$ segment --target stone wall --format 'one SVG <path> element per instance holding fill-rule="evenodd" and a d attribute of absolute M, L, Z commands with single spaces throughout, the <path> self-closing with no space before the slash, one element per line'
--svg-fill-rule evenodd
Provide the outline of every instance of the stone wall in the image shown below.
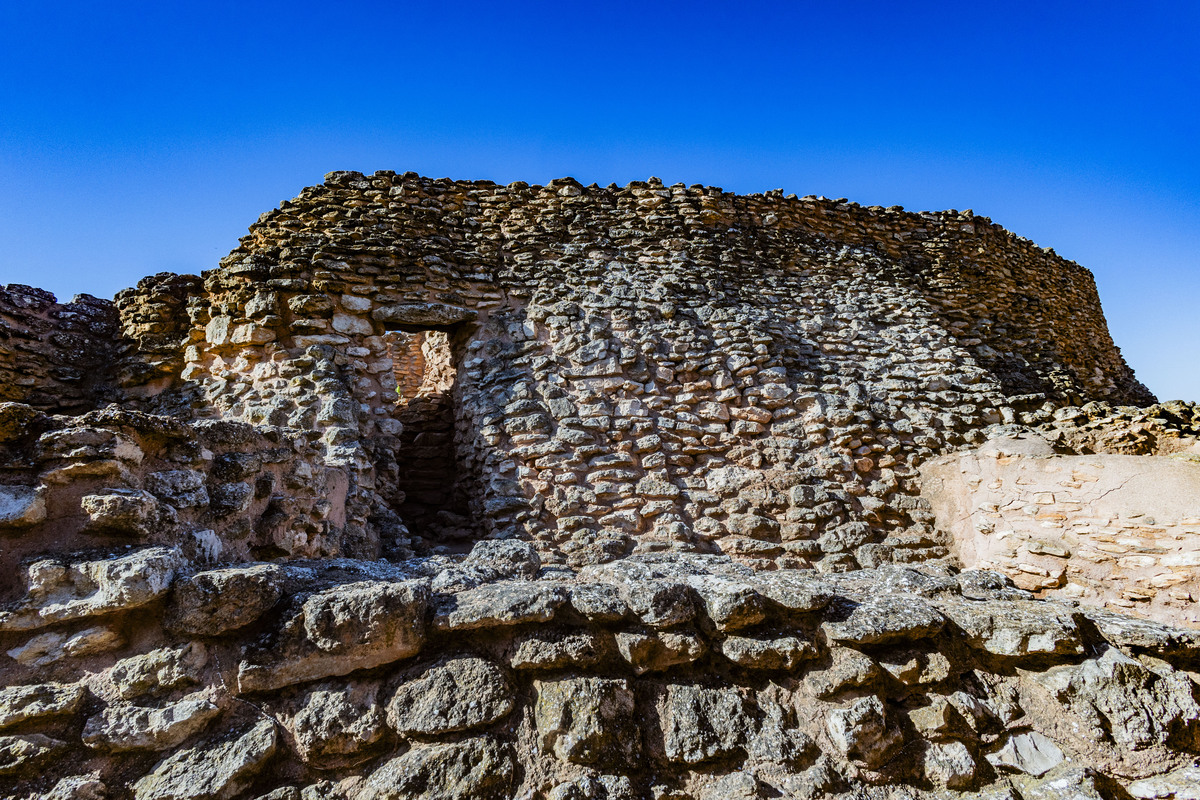
<path fill-rule="evenodd" d="M 805 800 L 1036 800 L 1061 798 L 1185 800 L 1200 777 L 1200 635 L 1078 602 L 1115 600 L 1097 575 L 1084 597 L 1037 597 L 998 571 L 962 569 L 971 557 L 919 473 L 948 455 L 990 470 L 988 436 L 1041 433 L 1044 460 L 1102 452 L 1184 454 L 1200 428 L 1194 406 L 1113 407 L 1151 400 L 1111 345 L 1089 273 L 967 212 L 918 215 L 845 203 L 646 183 L 600 190 L 566 179 L 541 187 L 336 173 L 260 219 L 237 250 L 204 277 L 155 274 L 115 299 L 60 305 L 38 290 L 8 287 L 0 313 L 0 371 L 32 377 L 0 402 L 0 572 L 17 578 L 0 584 L 0 798 L 70 800 L 409 800 L 712 800 L 789 797 Z M 1015 532 L 1025 473 L 1003 476 L 994 510 Z M 976 483 L 953 496 L 973 504 Z M 1180 515 L 1181 548 L 1192 534 Z"/>
<path fill-rule="evenodd" d="M 916 467 L 932 455 L 978 442 L 979 428 L 999 421 L 1038 421 L 1068 401 L 1148 401 L 1108 336 L 1090 273 L 970 213 L 919 214 L 775 194 L 740 197 L 709 187 L 638 183 L 601 190 L 564 179 L 544 187 L 431 180 L 385 172 L 371 177 L 339 172 L 260 219 L 239 247 L 186 300 L 187 323 L 163 321 L 164 336 L 176 338 L 183 360 L 168 392 L 123 381 L 130 398 L 146 394 L 148 410 L 214 415 L 319 432 L 330 445 L 359 448 L 368 470 L 352 490 L 369 508 L 394 508 L 410 525 L 418 553 L 483 536 L 530 538 L 548 559 L 583 564 L 634 552 L 684 550 L 728 553 L 749 564 L 838 568 L 942 558 L 947 551 L 917 496 Z M 435 410 L 399 405 L 389 331 L 442 333 L 452 341 L 456 380 Z M 453 474 L 443 480 L 455 507 L 438 522 L 390 455 L 416 438 L 442 440 L 452 419 Z M 161 309 L 162 289 L 152 285 L 121 296 L 126 321 L 144 296 Z M 314 357 L 332 360 L 337 370 L 314 381 L 309 364 Z M 152 375 L 169 374 L 173 361 L 155 356 Z"/>
<path fill-rule="evenodd" d="M 117 316 L 111 303 L 88 295 L 79 295 L 69 303 L 59 304 L 53 294 L 24 285 L 0 285 L 0 401 L 17 401 L 54 411 L 76 412 L 95 407 L 105 382 L 103 377 L 116 351 Z"/>

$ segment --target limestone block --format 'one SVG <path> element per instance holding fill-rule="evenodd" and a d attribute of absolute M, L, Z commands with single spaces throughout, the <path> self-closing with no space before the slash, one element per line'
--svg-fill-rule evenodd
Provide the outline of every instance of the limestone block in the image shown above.
<path fill-rule="evenodd" d="M 35 668 L 41 668 L 67 657 L 78 657 L 111 651 L 119 648 L 125 644 L 125 639 L 120 633 L 106 626 L 95 626 L 73 633 L 67 633 L 52 631 L 35 636 L 22 645 L 7 651 L 8 655 L 21 664 Z"/>
<path fill-rule="evenodd" d="M 0 485 L 0 531 L 24 528 L 40 523 L 46 518 L 45 491 L 36 486 Z"/>
<path fill-rule="evenodd" d="M 297 613 L 284 623 L 273 646 L 249 651 L 239 666 L 238 683 L 241 691 L 263 691 L 387 664 L 417 654 L 425 640 L 425 618 L 429 597 L 428 582 L 416 580 L 400 582 L 367 581 L 339 586 L 310 596 Z"/>
<path fill-rule="evenodd" d="M 405 303 L 378 307 L 372 313 L 372 318 L 381 323 L 427 327 L 439 327 L 448 326 L 475 319 L 478 315 L 474 310 L 437 303 Z"/>
<path fill-rule="evenodd" d="M 230 344 L 259 345 L 274 341 L 278 337 L 273 329 L 251 323 L 236 325 L 229 339 Z"/>
<path fill-rule="evenodd" d="M 440 598 L 437 603 L 433 620 L 433 627 L 438 630 L 472 630 L 484 628 L 503 627 L 533 622 L 543 623 L 551 620 L 557 611 L 568 599 L 567 590 L 563 587 L 524 581 L 502 581 Z"/>
<path fill-rule="evenodd" d="M 114 489 L 101 494 L 85 495 L 81 501 L 81 506 L 88 515 L 87 529 L 91 532 L 131 535 L 144 538 L 163 532 L 177 521 L 174 512 L 149 492 Z"/>
<path fill-rule="evenodd" d="M 712 689 L 686 684 L 668 684 L 657 700 L 659 718 L 661 722 L 663 752 L 668 760 L 675 763 L 694 764 L 729 756 L 746 744 L 753 729 L 753 719 L 748 705 L 735 688 Z"/>
<path fill-rule="evenodd" d="M 627 632 L 616 633 L 617 648 L 620 654 L 633 668 L 636 674 L 666 670 L 674 666 L 690 663 L 702 657 L 707 650 L 707 644 L 698 634 L 689 631 Z"/>
<path fill-rule="evenodd" d="M 332 321 L 332 328 L 339 333 L 358 336 L 372 336 L 375 332 L 374 327 L 369 319 L 355 315 L 340 313 L 334 313 Z"/>
<path fill-rule="evenodd" d="M 635 715 L 635 698 L 626 681 L 619 679 L 584 677 L 534 683 L 537 696 L 534 714 L 538 735 L 543 749 L 563 760 L 585 765 L 614 766 L 626 763 L 638 753 L 639 740 Z"/>
<path fill-rule="evenodd" d="M 131 699 L 150 694 L 162 692 L 197 683 L 201 671 L 208 661 L 208 650 L 200 643 L 191 642 L 175 647 L 161 648 L 148 653 L 121 660 L 114 665 L 109 672 L 109 678 L 122 698 Z"/>
<path fill-rule="evenodd" d="M 112 705 L 99 714 L 88 719 L 82 733 L 83 742 L 91 748 L 109 752 L 121 752 L 137 750 L 161 751 L 175 747 L 201 731 L 222 710 L 206 697 L 196 696 L 159 708 L 153 708 L 128 705 Z"/>
<path fill-rule="evenodd" d="M 940 611 L 954 624 L 963 630 L 970 645 L 1001 656 L 1021 656 L 1038 653 L 1076 654 L 1084 651 L 1074 612 L 1050 603 L 1027 601 L 945 601 L 937 604 Z"/>
<path fill-rule="evenodd" d="M 772 638 L 760 638 L 740 636 L 728 636 L 719 645 L 720 653 L 734 663 L 747 669 L 792 672 L 802 662 L 817 657 L 819 650 L 813 643 L 794 636 L 784 636 Z"/>
<path fill-rule="evenodd" d="M 14 775 L 19 776 L 30 776 L 64 751 L 70 748 L 69 744 L 41 734 L 26 734 L 22 735 L 0 736 L 0 776 Z"/>
<path fill-rule="evenodd" d="M 599 663 L 609 650 L 610 643 L 600 634 L 585 630 L 577 632 L 549 631 L 536 631 L 519 638 L 514 643 L 514 650 L 510 658 L 510 666 L 519 670 L 556 669 L 567 667 L 586 668 Z"/>
<path fill-rule="evenodd" d="M 387 704 L 387 720 L 390 727 L 403 735 L 430 735 L 477 729 L 491 724 L 508 715 L 514 708 L 514 691 L 503 671 L 496 665 L 483 659 L 466 657 L 450 659 L 408 677 L 396 690 Z"/>
<path fill-rule="evenodd" d="M 968 746 L 959 740 L 928 744 L 924 754 L 924 767 L 925 775 L 934 785 L 954 790 L 960 790 L 969 787 L 975 780 L 979 771 L 978 763 Z"/>
<path fill-rule="evenodd" d="M 84 687 L 78 684 L 38 684 L 32 685 L 10 686 L 0 689 L 0 731 L 27 721 L 63 716 L 74 713 L 81 707 L 86 695 Z"/>
<path fill-rule="evenodd" d="M 940 630 L 944 623 L 944 618 L 923 599 L 913 596 L 894 596 L 872 599 L 856 605 L 844 612 L 839 609 L 834 620 L 828 620 L 822 624 L 822 630 L 829 639 L 854 645 L 881 644 L 925 639 Z"/>
<path fill-rule="evenodd" d="M 903 741 L 903 733 L 891 725 L 884 705 L 878 697 L 868 696 L 857 700 L 847 708 L 836 709 L 830 712 L 827 719 L 827 728 L 830 739 L 842 754 L 852 760 L 860 762 L 870 769 L 880 768 L 896 753 Z"/>
<path fill-rule="evenodd" d="M 289 742 L 302 761 L 321 769 L 351 767 L 372 757 L 386 734 L 383 711 L 379 703 L 379 684 L 373 681 L 363 682 L 352 681 L 344 683 L 328 682 L 317 684 L 286 703 L 277 716 Z"/>
<path fill-rule="evenodd" d="M 205 474 L 196 470 L 168 470 L 152 473 L 146 476 L 145 487 L 152 494 L 177 509 L 200 508 L 208 505 L 209 499 L 205 485 Z"/>
<path fill-rule="evenodd" d="M 202 572 L 177 581 L 173 588 L 164 623 L 168 630 L 191 635 L 218 636 L 252 624 L 273 608 L 283 595 L 284 569 L 272 564 L 262 564 L 243 567 L 232 567 Z"/>
<path fill-rule="evenodd" d="M 406 800 L 417 797 L 424 797 L 430 800 L 505 800 L 515 795 L 515 761 L 508 745 L 489 737 L 468 739 L 456 743 L 419 745 L 388 761 L 366 777 L 351 793 L 350 800 Z"/>
<path fill-rule="evenodd" d="M 134 800 L 231 800 L 253 780 L 275 752 L 277 737 L 275 724 L 269 720 L 262 720 L 240 737 L 215 744 L 179 750 L 157 765 L 152 772 L 135 782 L 132 787 Z"/>
<path fill-rule="evenodd" d="M 113 559 L 75 563 L 66 565 L 53 561 L 37 561 L 28 568 L 29 593 L 25 601 L 12 610 L 0 612 L 0 631 L 34 630 L 54 623 L 85 618 L 138 608 L 156 600 L 164 594 L 184 562 L 180 552 L 175 548 L 151 547 Z"/>
<path fill-rule="evenodd" d="M 1040 776 L 1062 763 L 1065 757 L 1060 748 L 1049 738 L 1035 731 L 1024 731 L 1006 736 L 1001 747 L 986 756 L 987 761 L 998 769 L 1002 768 L 1020 772 L 1035 776 Z"/>

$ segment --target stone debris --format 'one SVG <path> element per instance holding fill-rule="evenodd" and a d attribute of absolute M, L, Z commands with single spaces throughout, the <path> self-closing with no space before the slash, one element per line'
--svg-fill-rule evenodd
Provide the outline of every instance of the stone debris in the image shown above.
<path fill-rule="evenodd" d="M 71 800 L 715 800 L 784 797 L 818 800 L 1194 800 L 1200 728 L 1196 471 L 1200 453 L 1200 406 L 1154 402 L 1111 342 L 1090 273 L 966 210 L 919 214 L 775 192 L 739 197 L 716 188 L 646 181 L 605 188 L 560 178 L 543 186 L 429 179 L 389 172 L 337 172 L 261 217 L 230 255 L 203 276 L 151 275 L 110 302 L 82 296 L 67 304 L 27 285 L 0 286 L 0 567 L 13 577 L 0 593 L 0 798 Z"/>

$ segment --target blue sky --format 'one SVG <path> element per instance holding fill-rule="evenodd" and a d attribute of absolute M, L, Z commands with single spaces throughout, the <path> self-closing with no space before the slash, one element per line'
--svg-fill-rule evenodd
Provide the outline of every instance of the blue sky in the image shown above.
<path fill-rule="evenodd" d="M 604 3 L 206 2 L 0 2 L 0 282 L 34 283 L 67 298 L 77 291 L 107 296 L 152 272 L 211 269 L 259 215 L 334 169 L 417 171 L 430 176 L 539 183 L 566 175 L 603 184 L 649 178 L 715 185 L 743 193 L 775 188 L 913 209 L 971 208 L 1093 270 L 1115 339 L 1142 380 L 1162 398 L 1200 399 L 1200 77 L 1200 4 L 1194 2 L 812 3 L 608 2 Z"/>

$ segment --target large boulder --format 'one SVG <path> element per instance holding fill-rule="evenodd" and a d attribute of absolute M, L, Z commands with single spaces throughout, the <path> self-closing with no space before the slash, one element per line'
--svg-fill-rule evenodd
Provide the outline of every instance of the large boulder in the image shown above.
<path fill-rule="evenodd" d="M 342 585 L 310 596 L 280 630 L 272 644 L 250 652 L 239 666 L 238 682 L 240 691 L 265 691 L 387 664 L 412 656 L 419 651 L 425 640 L 425 619 L 429 596 L 428 581 L 412 580 L 399 582 L 369 581 Z"/>
<path fill-rule="evenodd" d="M 54 623 L 75 620 L 139 608 L 159 599 L 169 588 L 184 559 L 177 548 L 151 547 L 111 559 L 66 564 L 52 560 L 37 561 L 28 567 L 28 595 L 16 608 L 0 613 L 0 632 L 38 629 Z"/>
<path fill-rule="evenodd" d="M 257 775 L 275 752 L 277 741 L 276 726 L 271 720 L 262 720 L 241 736 L 215 744 L 211 744 L 180 750 L 158 764 L 152 772 L 135 782 L 132 787 L 134 800 L 229 800 L 239 794 Z"/>
<path fill-rule="evenodd" d="M 515 692 L 501 668 L 490 662 L 479 658 L 466 657 L 449 659 L 408 677 L 396 690 L 387 705 L 387 719 L 390 727 L 403 735 L 430 735 L 477 729 L 497 721 L 511 713 L 515 704 Z"/>
<path fill-rule="evenodd" d="M 276 565 L 261 564 L 218 569 L 199 573 L 177 581 L 173 589 L 164 622 L 168 630 L 188 635 L 217 636 L 245 627 L 257 621 L 281 599 L 284 590 L 282 583 L 286 571 Z"/>

